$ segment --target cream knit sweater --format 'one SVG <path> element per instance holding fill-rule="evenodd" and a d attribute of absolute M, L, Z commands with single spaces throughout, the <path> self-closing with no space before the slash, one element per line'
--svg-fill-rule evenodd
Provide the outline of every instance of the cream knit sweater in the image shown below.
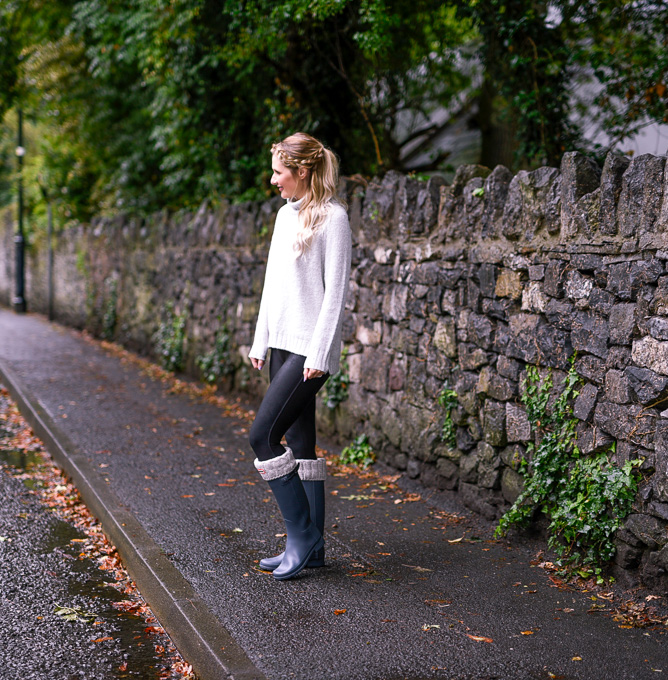
<path fill-rule="evenodd" d="M 290 201 L 278 211 L 269 253 L 264 285 L 253 344 L 248 357 L 264 360 L 268 348 L 282 349 L 306 357 L 305 367 L 333 374 L 338 371 L 341 351 L 342 322 L 351 264 L 351 233 L 346 210 L 338 203 L 331 202 L 327 220 L 314 236 L 310 245 L 300 257 L 296 257 L 293 246 L 298 228 L 298 215 L 301 201 Z"/>

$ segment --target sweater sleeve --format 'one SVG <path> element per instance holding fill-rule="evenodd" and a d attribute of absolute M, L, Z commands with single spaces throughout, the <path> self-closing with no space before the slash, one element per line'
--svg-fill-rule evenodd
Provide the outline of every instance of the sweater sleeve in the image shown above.
<path fill-rule="evenodd" d="M 329 368 L 329 358 L 341 321 L 344 310 L 351 266 L 352 238 L 347 214 L 343 211 L 337 212 L 325 228 L 324 279 L 324 297 L 306 357 L 305 367 L 327 372 Z"/>
<path fill-rule="evenodd" d="M 268 349 L 268 342 L 269 334 L 267 317 L 266 286 L 262 296 L 255 331 L 253 344 L 248 354 L 249 358 L 253 358 L 265 361 L 266 354 Z"/>
<path fill-rule="evenodd" d="M 254 358 L 264 361 L 267 353 L 269 338 L 268 315 L 268 299 L 270 295 L 267 283 L 269 279 L 269 275 L 271 264 L 271 250 L 270 248 L 261 299 L 252 347 L 249 352 L 249 358 Z"/>

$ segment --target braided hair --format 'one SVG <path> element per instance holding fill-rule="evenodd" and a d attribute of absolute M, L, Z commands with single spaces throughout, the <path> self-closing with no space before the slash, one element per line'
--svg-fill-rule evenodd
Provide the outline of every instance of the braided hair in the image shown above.
<path fill-rule="evenodd" d="M 313 137 L 303 132 L 298 132 L 271 146 L 271 151 L 295 176 L 300 168 L 306 169 L 306 189 L 299 211 L 300 228 L 293 246 L 297 257 L 301 256 L 308 248 L 315 233 L 323 227 L 333 200 L 336 196 L 338 181 L 338 161 L 334 153 Z"/>

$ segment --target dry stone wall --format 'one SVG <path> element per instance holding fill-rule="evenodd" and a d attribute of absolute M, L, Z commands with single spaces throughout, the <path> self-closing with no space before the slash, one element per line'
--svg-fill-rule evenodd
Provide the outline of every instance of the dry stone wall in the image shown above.
<path fill-rule="evenodd" d="M 427 486 L 457 490 L 466 505 L 494 520 L 521 492 L 518 464 L 533 433 L 518 394 L 528 364 L 552 370 L 557 388 L 573 354 L 581 383 L 574 407 L 580 449 L 586 454 L 615 448 L 611 464 L 644 457 L 642 483 L 634 511 L 618 534 L 617 571 L 628 578 L 665 591 L 668 586 L 668 176 L 665 157 L 646 155 L 631 159 L 609 155 L 602 170 L 582 154 L 568 153 L 559 167 L 513 174 L 503 167 L 461 166 L 450 186 L 437 177 L 424 182 L 391 171 L 366 185 L 349 183 L 343 188 L 354 234 L 353 272 L 344 326 L 350 382 L 348 399 L 333 411 L 319 404 L 321 427 L 345 441 L 365 431 L 381 459 Z M 102 220 L 61 236 L 57 250 L 56 317 L 69 323 L 109 334 L 130 347 L 149 353 L 167 301 L 187 315 L 188 368 L 195 372 L 195 357 L 212 347 L 217 330 L 225 324 L 234 353 L 234 386 L 260 387 L 243 360 L 251 341 L 273 220 L 281 200 L 210 209 L 204 205 L 197 214 L 157 215 L 146 221 Z M 32 309 L 44 310 L 46 297 L 44 255 L 34 251 L 29 262 L 28 302 Z M 441 441 L 444 412 L 436 401 L 445 383 L 458 394 L 451 416 L 456 428 L 455 448 Z M 7 304 L 11 297 L 11 232 L 6 228 L 1 242 L 0 301 Z"/>

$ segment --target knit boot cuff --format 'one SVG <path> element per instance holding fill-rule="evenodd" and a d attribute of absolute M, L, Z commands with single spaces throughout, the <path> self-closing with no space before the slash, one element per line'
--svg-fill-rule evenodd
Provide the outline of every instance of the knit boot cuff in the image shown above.
<path fill-rule="evenodd" d="M 326 460 L 323 458 L 318 458 L 316 459 L 297 459 L 299 466 L 299 475 L 302 481 L 324 481 L 326 478 Z"/>
<path fill-rule="evenodd" d="M 286 447 L 285 453 L 277 457 L 268 460 L 262 461 L 255 459 L 254 464 L 260 474 L 265 481 L 270 481 L 286 475 L 293 471 L 297 466 L 291 449 Z"/>

